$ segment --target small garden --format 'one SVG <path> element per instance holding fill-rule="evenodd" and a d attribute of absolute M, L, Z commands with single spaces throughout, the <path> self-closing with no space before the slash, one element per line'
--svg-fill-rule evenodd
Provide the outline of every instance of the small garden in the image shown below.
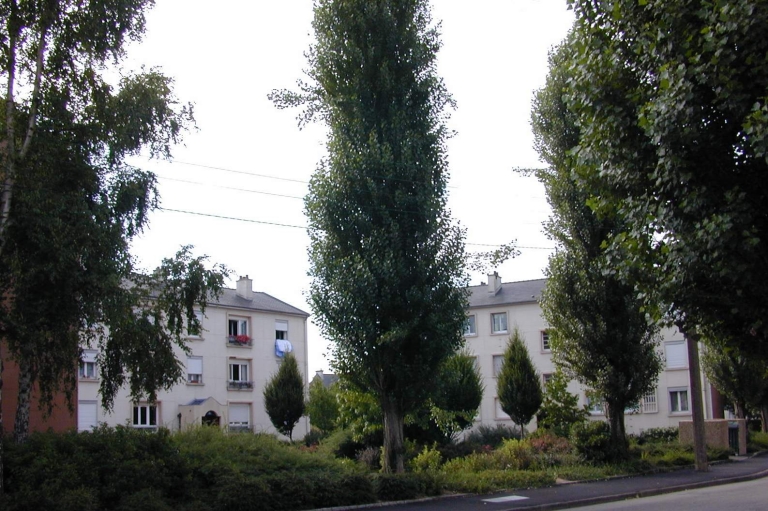
<path fill-rule="evenodd" d="M 630 440 L 630 457 L 619 463 L 607 463 L 610 457 L 607 426 L 601 422 L 591 422 L 576 427 L 568 439 L 540 429 L 522 440 L 517 429 L 481 427 L 467 434 L 463 440 L 425 446 L 408 440 L 408 473 L 397 475 L 382 474 L 379 468 L 380 448 L 355 441 L 348 430 L 339 430 L 313 444 L 319 435 L 310 435 L 307 442 L 284 443 L 270 435 L 227 434 L 216 428 L 201 428 L 175 434 L 163 429 L 153 434 L 124 427 L 110 428 L 104 426 L 89 433 L 37 433 L 21 446 L 6 440 L 5 489 L 1 508 L 8 511 L 34 510 L 69 511 L 145 509 L 163 511 L 232 511 L 252 509 L 255 502 L 261 510 L 296 510 L 397 500 L 455 492 L 485 493 L 505 489 L 537 487 L 555 484 L 557 480 L 588 480 L 692 465 L 693 449 L 678 444 L 675 430 L 651 430 Z M 750 433 L 750 449 L 768 449 L 768 433 Z M 727 459 L 730 452 L 710 449 L 710 460 Z"/>

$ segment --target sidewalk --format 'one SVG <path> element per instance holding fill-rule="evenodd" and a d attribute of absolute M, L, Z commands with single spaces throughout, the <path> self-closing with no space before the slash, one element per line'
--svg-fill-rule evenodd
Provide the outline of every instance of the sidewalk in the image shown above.
<path fill-rule="evenodd" d="M 373 506 L 386 507 L 386 511 L 434 511 L 438 510 L 461 511 L 472 511 L 481 509 L 486 511 L 541 510 L 562 509 L 623 500 L 631 498 L 643 497 L 697 488 L 740 482 L 768 476 L 768 454 L 758 456 L 734 458 L 734 462 L 711 465 L 709 472 L 696 472 L 693 468 L 649 475 L 628 477 L 589 482 L 560 484 L 553 487 L 497 493 L 490 495 L 464 495 L 423 501 L 382 504 Z"/>

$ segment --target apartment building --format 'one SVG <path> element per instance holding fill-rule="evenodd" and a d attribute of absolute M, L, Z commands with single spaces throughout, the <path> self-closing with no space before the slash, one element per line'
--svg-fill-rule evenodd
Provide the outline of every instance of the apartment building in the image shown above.
<path fill-rule="evenodd" d="M 546 279 L 503 283 L 500 276 L 495 273 L 488 275 L 488 283 L 470 287 L 469 307 L 465 335 L 469 351 L 475 356 L 483 378 L 485 393 L 477 418 L 477 424 L 493 425 L 500 424 L 512 425 L 510 418 L 501 408 L 496 393 L 496 376 L 501 366 L 504 351 L 512 331 L 516 326 L 524 337 L 531 358 L 542 378 L 543 386 L 555 369 L 546 325 L 539 303 Z M 681 420 L 691 420 L 690 389 L 686 343 L 684 338 L 676 329 L 664 329 L 659 347 L 664 363 L 656 389 L 644 397 L 636 409 L 627 410 L 626 427 L 628 433 L 636 433 L 649 428 L 677 426 Z M 572 380 L 568 391 L 579 396 L 581 404 L 589 407 L 592 418 L 596 420 L 605 418 L 602 400 L 588 398 L 588 389 Z M 711 385 L 701 375 L 706 419 L 713 419 L 713 403 Z M 535 420 L 527 426 L 529 430 L 535 429 Z"/>
<path fill-rule="evenodd" d="M 109 413 L 101 407 L 98 393 L 99 383 L 99 370 L 95 351 L 86 351 L 80 363 L 78 384 L 77 421 L 78 430 L 88 430 L 102 422 L 111 426 L 124 425 L 145 429 L 164 427 L 174 431 L 201 424 L 217 425 L 230 431 L 244 431 L 276 433 L 265 410 L 263 392 L 266 383 L 276 372 L 286 353 L 291 352 L 296 358 L 306 386 L 308 381 L 307 334 L 307 313 L 266 293 L 253 291 L 253 281 L 248 276 L 239 278 L 236 289 L 225 289 L 217 301 L 208 304 L 204 313 L 196 311 L 201 327 L 199 331 L 188 333 L 187 338 L 190 354 L 185 354 L 179 348 L 177 355 L 185 366 L 185 380 L 168 391 L 160 392 L 156 403 L 132 402 L 127 389 L 122 389 L 115 400 L 113 409 Z M 299 439 L 309 431 L 308 419 L 303 416 L 292 434 Z"/>

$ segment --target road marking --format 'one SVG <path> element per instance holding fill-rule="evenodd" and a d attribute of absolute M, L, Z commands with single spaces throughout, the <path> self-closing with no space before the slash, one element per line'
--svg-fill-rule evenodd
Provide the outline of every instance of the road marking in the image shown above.
<path fill-rule="evenodd" d="M 513 495 L 509 495 L 511 496 L 507 496 L 489 499 L 484 499 L 483 502 L 492 503 L 503 503 L 528 499 L 528 497 Z"/>

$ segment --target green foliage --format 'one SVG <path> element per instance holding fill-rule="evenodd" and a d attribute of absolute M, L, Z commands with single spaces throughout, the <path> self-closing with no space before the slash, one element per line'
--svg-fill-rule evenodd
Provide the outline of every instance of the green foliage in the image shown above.
<path fill-rule="evenodd" d="M 317 428 L 322 431 L 329 432 L 336 427 L 339 415 L 339 405 L 337 397 L 338 387 L 337 382 L 326 388 L 321 378 L 317 376 L 311 380 L 309 387 L 309 398 L 306 405 L 306 414 L 310 419 L 312 426 Z"/>
<path fill-rule="evenodd" d="M 521 432 L 519 428 L 507 426 L 503 424 L 499 424 L 492 426 L 482 424 L 468 433 L 466 437 L 464 443 L 473 444 L 484 446 L 497 447 L 501 445 L 505 439 L 521 439 Z"/>
<path fill-rule="evenodd" d="M 436 474 L 420 473 L 417 474 L 411 473 L 405 474 L 379 474 L 374 478 L 374 482 L 376 489 L 376 495 L 380 501 L 397 501 L 413 499 L 418 497 L 438 495 L 442 493 L 442 488 L 441 481 Z"/>
<path fill-rule="evenodd" d="M 520 426 L 524 435 L 525 425 L 529 423 L 541 406 L 542 400 L 542 394 L 540 378 L 532 362 L 523 338 L 516 326 L 511 335 L 506 349 L 503 355 L 503 360 L 497 381 L 497 394 L 502 410 L 510 416 L 514 422 Z"/>
<path fill-rule="evenodd" d="M 448 358 L 441 366 L 437 377 L 438 381 L 437 388 L 432 397 L 431 418 L 442 432 L 449 438 L 466 429 L 472 425 L 482 400 L 484 389 L 482 381 L 482 376 L 476 363 L 476 359 L 465 352 L 460 352 Z"/>
<path fill-rule="evenodd" d="M 582 129 L 574 155 L 580 176 L 590 183 L 596 210 L 616 210 L 628 223 L 609 240 L 611 254 L 623 254 L 617 271 L 645 274 L 638 287 L 648 299 L 649 313 L 670 318 L 684 332 L 708 331 L 713 337 L 727 339 L 746 353 L 765 355 L 768 350 L 768 305 L 763 294 L 768 278 L 763 266 L 768 254 L 768 219 L 761 213 L 768 188 L 765 178 L 767 169 L 768 121 L 766 101 L 768 70 L 764 58 L 768 49 L 764 21 L 768 16 L 768 4 L 758 0 L 735 0 L 705 3 L 670 0 L 595 2 L 584 0 L 570 0 L 577 19 L 572 42 L 571 78 L 565 99 Z"/>
<path fill-rule="evenodd" d="M 641 432 L 637 436 L 638 444 L 651 443 L 670 443 L 677 442 L 679 438 L 679 429 L 676 427 L 668 427 L 666 428 L 650 428 Z"/>
<path fill-rule="evenodd" d="M 308 53 L 310 83 L 299 83 L 301 92 L 276 91 L 270 96 L 279 107 L 305 106 L 301 122 L 318 117 L 328 126 L 328 157 L 322 161 L 312 179 L 305 205 L 310 227 L 310 304 L 324 336 L 333 341 L 334 366 L 355 388 L 375 395 L 383 413 L 385 428 L 385 470 L 403 470 L 402 429 L 405 415 L 421 406 L 432 393 L 438 367 L 461 346 L 466 302 L 463 231 L 453 224 L 446 207 L 448 170 L 445 152 L 445 107 L 453 103 L 436 71 L 436 52 L 440 44 L 426 0 L 382 0 L 373 4 L 365 0 L 320 0 L 315 3 L 314 29 L 316 40 Z"/>
<path fill-rule="evenodd" d="M 745 354 L 739 349 L 719 340 L 708 339 L 701 355 L 701 364 L 706 375 L 714 385 L 734 406 L 737 418 L 746 418 L 749 410 L 768 405 L 768 360 Z"/>
<path fill-rule="evenodd" d="M 656 347 L 658 340 L 658 327 L 648 319 L 644 301 L 637 296 L 636 280 L 641 272 L 618 274 L 617 267 L 624 262 L 624 254 L 605 251 L 608 241 L 625 230 L 627 221 L 619 209 L 605 207 L 597 213 L 590 208 L 595 190 L 591 184 L 582 179 L 582 174 L 598 171 L 607 160 L 580 162 L 580 141 L 593 128 L 584 124 L 566 101 L 578 62 L 575 56 L 580 48 L 573 34 L 550 55 L 550 70 L 545 87 L 537 92 L 532 113 L 532 123 L 537 151 L 550 167 L 537 173 L 537 177 L 544 184 L 553 215 L 546 227 L 547 234 L 558 244 L 559 250 L 550 259 L 546 272 L 548 279 L 541 301 L 544 317 L 552 328 L 550 335 L 554 361 L 566 374 L 600 393 L 605 399 L 616 453 L 625 452 L 624 410 L 653 388 L 661 366 Z"/>
<path fill-rule="evenodd" d="M 748 440 L 748 444 L 753 448 L 749 449 L 753 451 L 762 450 L 768 450 L 768 433 L 764 432 L 749 432 Z"/>
<path fill-rule="evenodd" d="M 349 429 L 355 442 L 380 445 L 383 431 L 383 421 L 381 409 L 376 399 L 373 395 L 350 388 L 346 385 L 342 384 L 339 389 L 337 395 L 339 406 L 339 414 L 337 424 L 340 428 Z"/>
<path fill-rule="evenodd" d="M 545 387 L 542 405 L 537 415 L 537 426 L 550 431 L 559 436 L 567 438 L 573 425 L 586 421 L 590 413 L 578 405 L 579 397 L 568 392 L 567 387 L 569 381 L 562 370 L 558 368 L 547 383 Z"/>
<path fill-rule="evenodd" d="M 550 473 L 542 471 L 486 470 L 478 473 L 465 473 L 457 472 L 447 473 L 444 482 L 445 488 L 450 491 L 483 494 L 504 490 L 542 487 L 555 485 L 555 476 Z"/>
<path fill-rule="evenodd" d="M 439 450 L 437 450 L 435 446 L 431 447 L 425 446 L 421 452 L 411 461 L 412 465 L 413 471 L 418 473 L 425 472 L 435 473 L 439 468 L 442 461 L 442 456 Z"/>
<path fill-rule="evenodd" d="M 264 391 L 265 408 L 273 425 L 278 431 L 292 440 L 292 432 L 296 424 L 304 413 L 305 401 L 303 380 L 295 357 L 291 353 L 287 353 L 281 363 L 277 371 L 266 384 Z"/>
<path fill-rule="evenodd" d="M 571 433 L 571 441 L 578 454 L 582 456 L 585 460 L 601 463 L 607 462 L 613 460 L 616 455 L 611 438 L 610 427 L 607 422 L 601 421 L 589 421 L 589 422 L 578 424 L 573 427 Z"/>

